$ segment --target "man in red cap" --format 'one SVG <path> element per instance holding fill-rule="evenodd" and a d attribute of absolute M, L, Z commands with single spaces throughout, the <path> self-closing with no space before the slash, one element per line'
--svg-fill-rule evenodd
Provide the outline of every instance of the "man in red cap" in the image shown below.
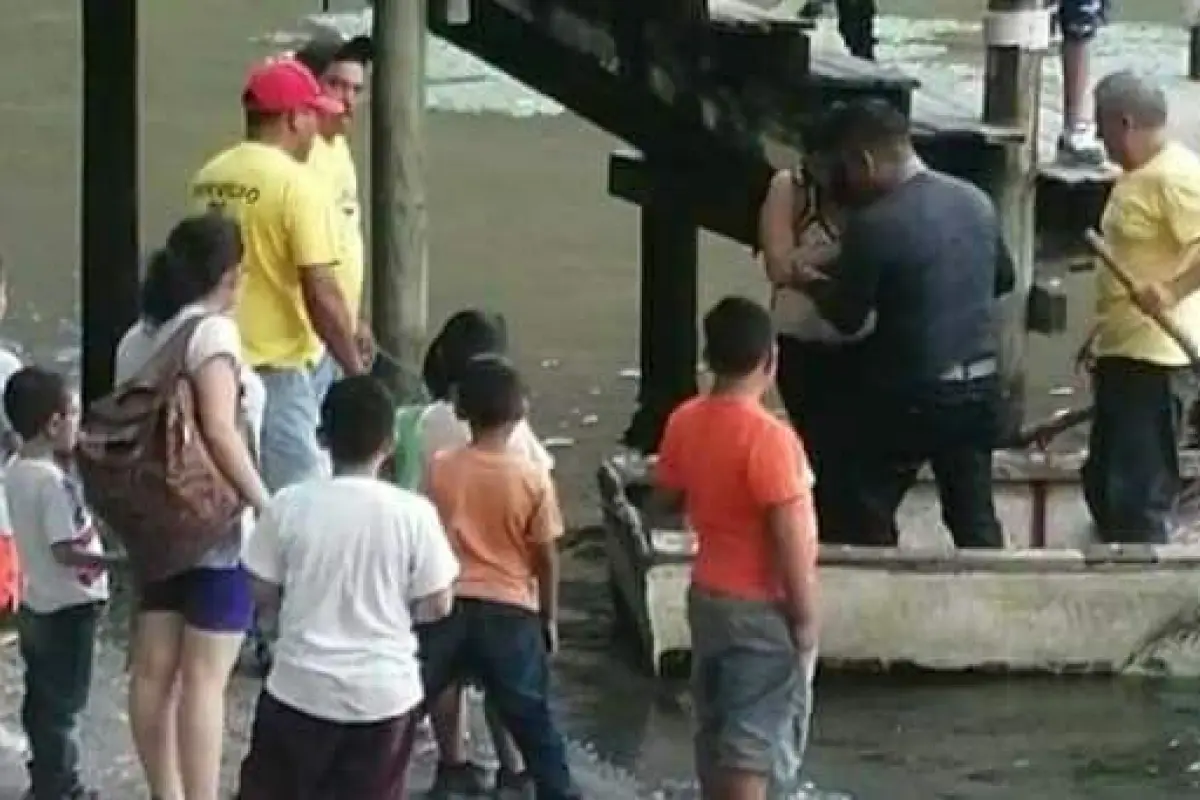
<path fill-rule="evenodd" d="M 293 59 L 283 58 L 264 63 L 251 72 L 242 97 L 246 127 L 245 140 L 217 155 L 198 172 L 189 190 L 196 206 L 221 209 L 239 221 L 245 246 L 244 277 L 236 312 L 246 360 L 264 382 L 266 401 L 261 444 L 262 473 L 272 491 L 319 474 L 324 463 L 316 438 L 319 405 L 312 372 L 327 349 L 346 375 L 365 371 L 355 339 L 355 325 L 336 277 L 340 251 L 330 192 L 305 164 L 323 116 L 342 114 L 344 105 L 324 92 L 310 70 Z"/>

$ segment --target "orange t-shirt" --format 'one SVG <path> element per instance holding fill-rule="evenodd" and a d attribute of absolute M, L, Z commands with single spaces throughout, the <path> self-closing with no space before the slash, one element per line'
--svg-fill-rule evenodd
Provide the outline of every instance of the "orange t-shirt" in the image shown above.
<path fill-rule="evenodd" d="M 548 472 L 516 455 L 482 451 L 470 446 L 438 453 L 433 458 L 427 480 L 427 493 L 437 508 L 460 562 L 461 571 L 455 590 L 457 596 L 514 605 L 537 612 L 538 606 L 534 568 L 536 547 L 561 537 L 564 528 L 556 493 Z"/>
<path fill-rule="evenodd" d="M 698 547 L 692 578 L 694 585 L 734 598 L 774 601 L 782 597 L 781 571 L 776 567 L 776 549 L 765 526 L 768 509 L 796 501 L 806 535 L 816 539 L 817 529 L 812 497 L 812 474 L 802 444 L 790 426 L 770 414 L 759 402 L 748 398 L 703 395 L 685 402 L 670 415 L 659 451 L 655 480 L 665 489 L 682 492 L 686 514 L 697 535 Z"/>

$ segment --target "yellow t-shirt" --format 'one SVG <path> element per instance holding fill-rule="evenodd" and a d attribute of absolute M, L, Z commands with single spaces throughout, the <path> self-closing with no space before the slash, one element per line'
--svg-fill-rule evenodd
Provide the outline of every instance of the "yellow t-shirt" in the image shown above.
<path fill-rule="evenodd" d="M 243 277 L 235 312 L 246 360 L 250 365 L 288 368 L 310 366 L 320 355 L 323 347 L 311 325 L 301 291 L 300 272 L 302 268 L 336 265 L 339 256 L 327 189 L 316 180 L 309 169 L 279 148 L 256 142 L 243 142 L 217 155 L 196 173 L 188 192 L 195 210 L 218 207 L 235 217 L 240 224 L 244 246 Z"/>
<path fill-rule="evenodd" d="M 1200 242 L 1200 158 L 1184 146 L 1171 143 L 1142 168 L 1125 173 L 1117 179 L 1102 216 L 1101 229 L 1119 265 L 1127 269 L 1137 284 L 1168 281 L 1180 273 L 1188 252 Z M 1167 366 L 1186 366 L 1188 358 L 1154 321 L 1136 308 L 1119 282 L 1102 265 L 1097 267 L 1097 314 L 1099 324 L 1095 350 L 1097 356 L 1121 356 Z M 1178 304 L 1170 313 L 1183 332 L 1200 341 L 1200 293 L 1195 293 Z"/>
<path fill-rule="evenodd" d="M 364 246 L 356 167 L 347 140 L 340 134 L 331 141 L 317 136 L 307 162 L 324 185 L 330 188 L 334 204 L 333 212 L 339 250 L 339 263 L 336 274 L 353 320 L 359 320 L 365 271 Z"/>

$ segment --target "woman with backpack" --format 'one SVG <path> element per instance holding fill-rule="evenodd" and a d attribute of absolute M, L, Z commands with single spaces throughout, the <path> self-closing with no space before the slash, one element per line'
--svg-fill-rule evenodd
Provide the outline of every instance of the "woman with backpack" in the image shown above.
<path fill-rule="evenodd" d="M 258 471 L 248 428 L 258 430 L 254 415 L 261 417 L 262 387 L 242 362 L 240 337 L 230 314 L 237 288 L 243 243 L 236 223 L 215 214 L 186 218 L 171 231 L 164 247 L 152 256 L 143 284 L 141 318 L 119 343 L 115 368 L 118 389 L 140 373 L 180 333 L 188 338 L 180 369 L 190 379 L 196 427 L 213 466 L 249 508 L 191 567 L 158 581 L 134 574 L 139 596 L 131 645 L 129 711 L 134 742 L 153 798 L 164 800 L 217 800 L 224 731 L 225 690 L 254 611 L 250 579 L 239 562 L 249 513 L 262 509 L 269 497 Z"/>

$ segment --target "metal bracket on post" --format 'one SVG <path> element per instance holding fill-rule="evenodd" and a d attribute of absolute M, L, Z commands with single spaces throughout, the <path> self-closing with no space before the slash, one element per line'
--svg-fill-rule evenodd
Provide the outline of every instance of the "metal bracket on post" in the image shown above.
<path fill-rule="evenodd" d="M 1042 8 L 1034 9 L 1004 10 L 990 10 L 985 13 L 983 21 L 983 35 L 985 46 L 992 47 L 1013 47 L 1028 52 L 1046 52 L 1050 49 L 1052 25 L 1050 10 Z"/>

